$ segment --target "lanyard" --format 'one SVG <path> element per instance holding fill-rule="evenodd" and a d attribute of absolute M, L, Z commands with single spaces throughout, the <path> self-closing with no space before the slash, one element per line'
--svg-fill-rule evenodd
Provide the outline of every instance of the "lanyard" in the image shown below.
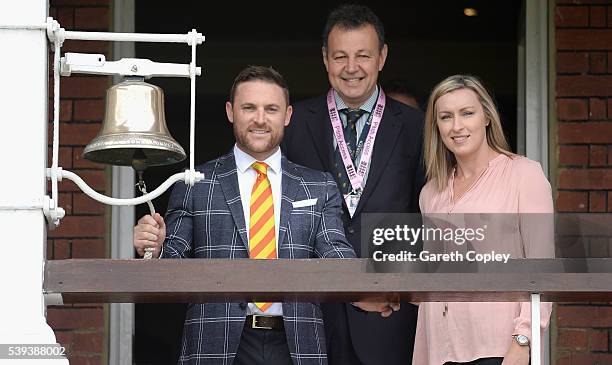
<path fill-rule="evenodd" d="M 333 89 L 330 89 L 327 95 L 327 99 L 328 109 L 333 131 L 345 168 L 354 193 L 358 193 L 361 191 L 363 180 L 370 164 L 374 143 L 378 128 L 380 124 L 386 103 L 385 95 L 382 89 L 380 90 L 377 102 L 371 116 L 372 121 L 367 136 L 363 140 L 363 130 L 359 143 L 359 147 L 363 146 L 361 152 L 361 159 L 356 169 L 350 155 L 344 136 L 342 123 L 339 117 L 334 95 Z M 358 153 L 360 148 L 357 148 Z"/>

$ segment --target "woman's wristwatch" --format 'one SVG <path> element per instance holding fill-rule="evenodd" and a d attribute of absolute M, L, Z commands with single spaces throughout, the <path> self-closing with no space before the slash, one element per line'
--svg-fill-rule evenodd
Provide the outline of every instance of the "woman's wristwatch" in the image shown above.
<path fill-rule="evenodd" d="M 527 336 L 519 334 L 520 335 L 513 335 L 512 337 L 518 345 L 523 346 L 529 346 L 530 344 L 529 338 Z"/>

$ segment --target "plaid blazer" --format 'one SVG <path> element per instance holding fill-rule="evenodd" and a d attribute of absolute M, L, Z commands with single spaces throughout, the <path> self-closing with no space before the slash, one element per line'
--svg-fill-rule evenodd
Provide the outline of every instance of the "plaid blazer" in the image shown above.
<path fill-rule="evenodd" d="M 175 184 L 165 218 L 167 234 L 162 253 L 163 258 L 205 258 L 248 259 L 248 240 L 239 188 L 235 159 L 232 152 L 226 155 L 197 167 L 205 175 L 205 179 L 196 183 L 193 188 L 181 183 Z M 290 162 L 283 156 L 281 161 L 282 173 L 282 196 L 278 246 L 280 259 L 333 258 L 356 257 L 346 239 L 341 219 L 341 199 L 336 184 L 330 174 L 309 169 Z M 247 303 L 213 303 L 197 304 L 193 303 L 188 305 L 184 326 L 181 353 L 178 364 L 231 364 L 237 352 L 246 315 Z M 294 364 L 327 364 L 327 359 L 322 314 L 318 304 L 310 303 L 285 302 L 282 307 L 288 345 Z M 317 198 L 316 205 L 300 208 L 293 208 L 292 202 Z"/>

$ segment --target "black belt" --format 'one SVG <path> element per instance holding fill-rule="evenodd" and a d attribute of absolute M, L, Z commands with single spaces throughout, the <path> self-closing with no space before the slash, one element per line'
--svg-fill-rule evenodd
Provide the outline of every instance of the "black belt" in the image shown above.
<path fill-rule="evenodd" d="M 283 316 L 274 316 L 252 315 L 248 315 L 246 318 L 246 325 L 250 328 L 256 329 L 271 330 L 284 330 Z"/>

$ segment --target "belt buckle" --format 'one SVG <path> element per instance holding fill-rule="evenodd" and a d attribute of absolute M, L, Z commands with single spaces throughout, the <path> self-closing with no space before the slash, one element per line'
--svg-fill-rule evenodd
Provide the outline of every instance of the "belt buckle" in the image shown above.
<path fill-rule="evenodd" d="M 255 329 L 262 329 L 271 330 L 272 328 L 273 327 L 263 326 L 259 326 L 257 323 L 258 319 L 266 316 L 258 315 L 253 315 L 252 328 Z"/>

